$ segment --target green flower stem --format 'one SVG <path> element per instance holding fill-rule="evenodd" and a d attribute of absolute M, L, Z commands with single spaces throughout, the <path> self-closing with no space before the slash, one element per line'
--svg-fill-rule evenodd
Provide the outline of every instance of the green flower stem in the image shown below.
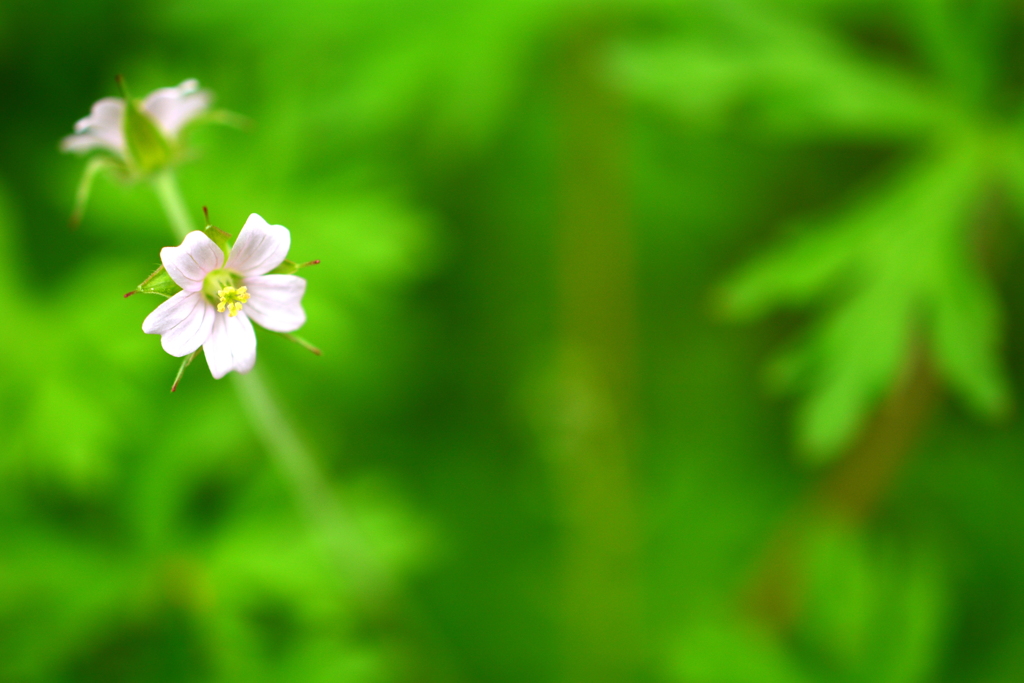
<path fill-rule="evenodd" d="M 336 564 L 340 573 L 352 586 L 351 595 L 363 611 L 371 630 L 384 634 L 403 652 L 402 660 L 416 663 L 417 669 L 402 678 L 413 680 L 455 680 L 454 666 L 444 644 L 434 637 L 436 630 L 428 621 L 425 615 L 402 589 L 342 502 L 330 487 L 313 454 L 308 450 L 276 403 L 258 371 L 253 370 L 243 376 L 232 372 L 231 381 L 257 435 L 293 490 L 304 512 L 314 526 L 326 553 Z M 196 229 L 172 171 L 164 170 L 153 178 L 152 183 L 174 233 L 179 239 Z"/>
<path fill-rule="evenodd" d="M 174 233 L 177 238 L 182 239 L 190 232 L 197 229 L 189 216 L 189 212 L 183 199 L 173 170 L 168 169 L 158 173 L 152 180 L 154 188 Z"/>
<path fill-rule="evenodd" d="M 276 403 L 258 371 L 254 370 L 245 375 L 232 373 L 232 381 L 240 402 L 245 408 L 255 431 L 267 450 L 288 480 L 305 512 L 317 526 L 330 550 L 360 589 L 357 594 L 366 599 L 376 600 L 388 594 L 390 581 L 365 539 L 331 490 L 313 455 L 304 445 Z M 167 169 L 153 176 L 152 184 L 175 235 L 181 240 L 190 232 L 197 229 L 190 216 L 173 171 Z"/>
<path fill-rule="evenodd" d="M 246 374 L 231 373 L 231 380 L 250 418 L 253 428 L 288 479 L 307 515 L 317 524 L 330 551 L 344 561 L 345 568 L 368 597 L 380 597 L 388 591 L 384 590 L 387 577 L 358 530 L 357 525 L 330 489 L 312 454 L 308 451 L 274 400 L 260 374 L 255 369 Z"/>
<path fill-rule="evenodd" d="M 786 634 L 796 626 L 805 600 L 801 558 L 808 533 L 823 521 L 840 524 L 848 528 L 863 527 L 895 483 L 913 452 L 914 445 L 941 396 L 937 376 L 927 362 L 922 348 L 918 344 L 905 362 L 905 378 L 895 388 L 857 440 L 830 471 L 801 499 L 772 536 L 754 565 L 750 580 L 742 592 L 742 604 L 746 612 L 776 633 Z"/>

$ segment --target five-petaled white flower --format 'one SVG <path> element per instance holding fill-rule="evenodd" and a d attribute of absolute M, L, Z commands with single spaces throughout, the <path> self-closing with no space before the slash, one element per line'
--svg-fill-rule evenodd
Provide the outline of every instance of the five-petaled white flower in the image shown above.
<path fill-rule="evenodd" d="M 161 335 L 161 345 L 172 356 L 182 357 L 192 353 L 202 346 L 213 378 L 219 379 L 233 370 L 244 374 L 253 368 L 256 357 L 256 336 L 249 318 L 268 330 L 285 333 L 295 331 L 305 323 L 306 316 L 301 304 L 307 282 L 298 276 L 285 274 L 268 274 L 284 261 L 290 247 L 290 234 L 286 227 L 269 224 L 257 214 L 250 214 L 225 262 L 225 252 L 201 230 L 188 233 L 180 246 L 162 248 L 161 261 L 168 274 L 182 290 L 157 307 L 144 321 L 142 328 L 145 333 Z"/>
<path fill-rule="evenodd" d="M 66 152 L 86 153 L 98 149 L 109 151 L 122 159 L 128 157 L 124 132 L 125 100 L 119 97 L 106 97 L 99 100 L 92 106 L 90 114 L 76 122 L 73 135 L 65 137 L 61 143 L 61 149 Z M 141 110 L 150 117 L 167 140 L 173 142 L 182 128 L 209 108 L 213 97 L 208 90 L 200 90 L 198 80 L 190 79 L 175 87 L 160 88 L 148 95 L 141 103 Z"/>

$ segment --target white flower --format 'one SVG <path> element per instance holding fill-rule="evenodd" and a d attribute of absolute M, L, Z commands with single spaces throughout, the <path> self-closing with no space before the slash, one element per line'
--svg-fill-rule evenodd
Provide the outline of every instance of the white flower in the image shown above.
<path fill-rule="evenodd" d="M 61 149 L 66 152 L 86 153 L 98 149 L 106 150 L 124 159 L 127 155 L 124 133 L 125 99 L 117 97 L 104 97 L 94 104 L 89 115 L 76 122 L 73 135 L 65 137 L 61 143 Z M 158 89 L 147 96 L 141 103 L 141 110 L 150 117 L 168 141 L 176 141 L 178 133 L 188 123 L 207 110 L 211 104 L 212 96 L 208 90 L 200 90 L 198 81 L 190 78 L 177 86 Z"/>
<path fill-rule="evenodd" d="M 226 260 L 222 249 L 202 231 L 194 231 L 188 234 L 180 246 L 161 249 L 161 261 L 168 274 L 182 290 L 157 307 L 142 323 L 144 333 L 161 335 L 162 348 L 173 356 L 182 357 L 192 353 L 202 346 L 213 378 L 219 379 L 232 370 L 245 373 L 252 369 L 256 356 L 256 337 L 249 318 L 270 331 L 293 332 L 305 324 L 306 316 L 301 304 L 307 281 L 294 275 L 268 274 L 283 262 L 290 248 L 290 233 L 284 226 L 269 224 L 257 214 L 250 214 Z"/>

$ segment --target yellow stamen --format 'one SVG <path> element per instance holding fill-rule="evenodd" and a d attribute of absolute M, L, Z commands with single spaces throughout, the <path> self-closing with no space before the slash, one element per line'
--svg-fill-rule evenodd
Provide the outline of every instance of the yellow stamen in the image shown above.
<path fill-rule="evenodd" d="M 217 305 L 217 312 L 223 312 L 228 311 L 229 317 L 235 317 L 242 309 L 242 305 L 249 300 L 250 296 L 247 292 L 247 286 L 242 286 L 236 289 L 234 286 L 228 286 L 219 290 L 217 293 L 220 299 Z"/>

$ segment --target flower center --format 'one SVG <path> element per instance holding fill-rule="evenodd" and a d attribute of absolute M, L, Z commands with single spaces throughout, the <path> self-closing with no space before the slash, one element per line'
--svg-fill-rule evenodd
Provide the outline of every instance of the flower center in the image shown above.
<path fill-rule="evenodd" d="M 208 273 L 203 283 L 203 292 L 211 302 L 216 304 L 217 312 L 228 312 L 230 317 L 235 317 L 242 309 L 243 304 L 249 300 L 250 296 L 245 285 L 240 285 L 241 276 L 237 273 L 226 269 L 220 269 Z"/>
<path fill-rule="evenodd" d="M 222 287 L 217 293 L 220 301 L 217 305 L 217 312 L 223 312 L 228 311 L 229 317 L 235 317 L 242 309 L 243 304 L 249 300 L 250 296 L 247 292 L 247 287 L 243 286 L 236 288 L 233 286 Z"/>

